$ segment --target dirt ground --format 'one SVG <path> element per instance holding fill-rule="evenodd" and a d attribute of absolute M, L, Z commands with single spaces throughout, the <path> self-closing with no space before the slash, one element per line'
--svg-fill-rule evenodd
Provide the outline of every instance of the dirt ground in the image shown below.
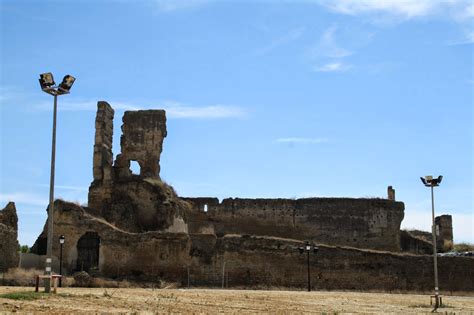
<path fill-rule="evenodd" d="M 0 298 L 0 314 L 14 312 L 26 313 L 41 312 L 50 314 L 91 313 L 178 313 L 186 314 L 199 313 L 231 313 L 235 314 L 256 313 L 287 314 L 314 313 L 336 314 L 345 313 L 377 313 L 430 313 L 432 309 L 429 304 L 429 295 L 340 292 L 331 292 L 267 291 L 232 290 L 192 289 L 163 289 L 159 290 L 143 289 L 61 288 L 56 295 L 33 295 L 34 300 L 19 300 L 7 298 Z M 474 314 L 474 297 L 450 296 L 443 296 L 444 307 L 437 311 L 443 314 Z M 0 287 L 0 294 L 29 291 L 33 291 L 32 287 Z"/>

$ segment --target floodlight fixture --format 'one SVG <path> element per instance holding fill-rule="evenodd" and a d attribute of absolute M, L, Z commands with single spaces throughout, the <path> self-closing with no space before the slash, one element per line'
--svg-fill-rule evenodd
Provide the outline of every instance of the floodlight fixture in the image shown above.
<path fill-rule="evenodd" d="M 428 175 L 430 176 L 420 177 L 420 178 L 423 184 L 427 187 L 438 187 L 441 182 L 443 178 L 441 175 L 436 178 L 433 178 L 433 176 Z"/>
<path fill-rule="evenodd" d="M 55 85 L 54 79 L 52 73 L 49 72 L 47 73 L 40 74 L 39 82 L 42 90 L 45 91 L 53 88 Z"/>
<path fill-rule="evenodd" d="M 66 75 L 61 83 L 58 88 L 58 93 L 61 94 L 67 94 L 72 86 L 75 80 L 75 78 L 74 77 L 70 75 Z"/>

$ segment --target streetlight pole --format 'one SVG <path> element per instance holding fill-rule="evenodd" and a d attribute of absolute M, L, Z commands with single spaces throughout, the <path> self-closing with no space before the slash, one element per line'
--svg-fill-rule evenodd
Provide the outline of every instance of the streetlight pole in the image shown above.
<path fill-rule="evenodd" d="M 305 251 L 307 254 L 307 278 L 308 292 L 312 291 L 311 290 L 311 282 L 310 263 L 310 253 L 312 249 L 315 255 L 318 251 L 319 249 L 315 244 L 311 245 L 309 241 L 306 241 L 305 245 L 301 247 L 298 248 L 300 252 L 300 254 L 303 254 Z"/>
<path fill-rule="evenodd" d="M 435 219 L 434 196 L 434 187 L 439 186 L 442 180 L 443 176 L 438 176 L 438 178 L 434 178 L 431 176 L 426 176 L 421 178 L 424 185 L 431 188 L 431 192 L 432 214 L 432 243 L 433 249 L 434 269 L 435 291 L 435 310 L 440 306 L 439 287 L 438 277 L 437 256 L 437 251 L 436 228 Z"/>
<path fill-rule="evenodd" d="M 54 97 L 54 99 L 52 141 L 51 166 L 50 183 L 50 188 L 47 225 L 48 229 L 47 234 L 47 247 L 45 269 L 45 275 L 49 277 L 44 278 L 45 284 L 45 292 L 50 294 L 51 290 L 52 259 L 53 235 L 54 207 L 54 190 L 55 168 L 56 138 L 57 105 L 57 99 L 58 95 L 69 94 L 69 91 L 76 79 L 70 75 L 66 75 L 60 85 L 56 86 L 52 73 L 45 73 L 40 75 L 39 81 L 42 90 Z"/>
<path fill-rule="evenodd" d="M 52 147 L 51 162 L 50 185 L 49 201 L 48 214 L 48 227 L 47 244 L 47 248 L 45 270 L 45 275 L 51 275 L 52 269 L 52 250 L 53 232 L 54 210 L 54 191 L 55 169 L 56 138 L 56 132 L 57 110 L 57 93 L 54 96 L 53 122 L 52 135 Z M 51 289 L 51 278 L 45 278 L 45 292 L 49 293 Z"/>
<path fill-rule="evenodd" d="M 59 287 L 62 287 L 62 277 L 63 275 L 62 270 L 63 262 L 62 264 L 63 254 L 63 247 L 65 240 L 64 234 L 59 237 L 60 249 L 60 267 L 59 274 L 62 276 L 59 279 Z"/>

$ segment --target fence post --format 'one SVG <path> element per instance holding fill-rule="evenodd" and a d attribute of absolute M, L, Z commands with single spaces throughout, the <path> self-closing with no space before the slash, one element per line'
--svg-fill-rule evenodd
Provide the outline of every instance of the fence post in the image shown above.
<path fill-rule="evenodd" d="M 224 289 L 225 281 L 225 267 L 226 263 L 224 260 L 223 264 L 222 273 L 222 289 Z"/>
<path fill-rule="evenodd" d="M 187 267 L 187 287 L 189 290 L 190 286 L 190 269 L 188 265 Z"/>

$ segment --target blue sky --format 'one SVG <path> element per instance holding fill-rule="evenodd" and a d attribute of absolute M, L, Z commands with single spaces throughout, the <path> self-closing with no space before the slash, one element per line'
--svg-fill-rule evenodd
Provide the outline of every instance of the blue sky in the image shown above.
<path fill-rule="evenodd" d="M 86 204 L 88 187 L 92 179 L 92 160 L 96 101 L 105 99 L 116 109 L 114 153 L 119 151 L 121 116 L 126 109 L 167 109 L 168 135 L 164 143 L 161 176 L 183 196 L 296 198 L 313 196 L 386 197 L 386 186 L 393 185 L 406 207 L 403 227 L 430 230 L 430 191 L 422 185 L 419 176 L 443 174 L 445 179 L 435 194 L 437 214 L 453 214 L 455 241 L 474 242 L 473 185 L 473 75 L 474 7 L 471 1 L 369 0 L 223 1 L 201 0 L 163 1 L 13 1 L 1 0 L 0 202 L 15 201 L 20 219 L 19 242 L 31 245 L 41 230 L 46 218 L 50 164 L 52 109 L 52 97 L 40 91 L 37 79 L 40 73 L 52 72 L 58 82 L 67 73 L 78 78 L 69 95 L 59 97 L 56 196 Z"/>

